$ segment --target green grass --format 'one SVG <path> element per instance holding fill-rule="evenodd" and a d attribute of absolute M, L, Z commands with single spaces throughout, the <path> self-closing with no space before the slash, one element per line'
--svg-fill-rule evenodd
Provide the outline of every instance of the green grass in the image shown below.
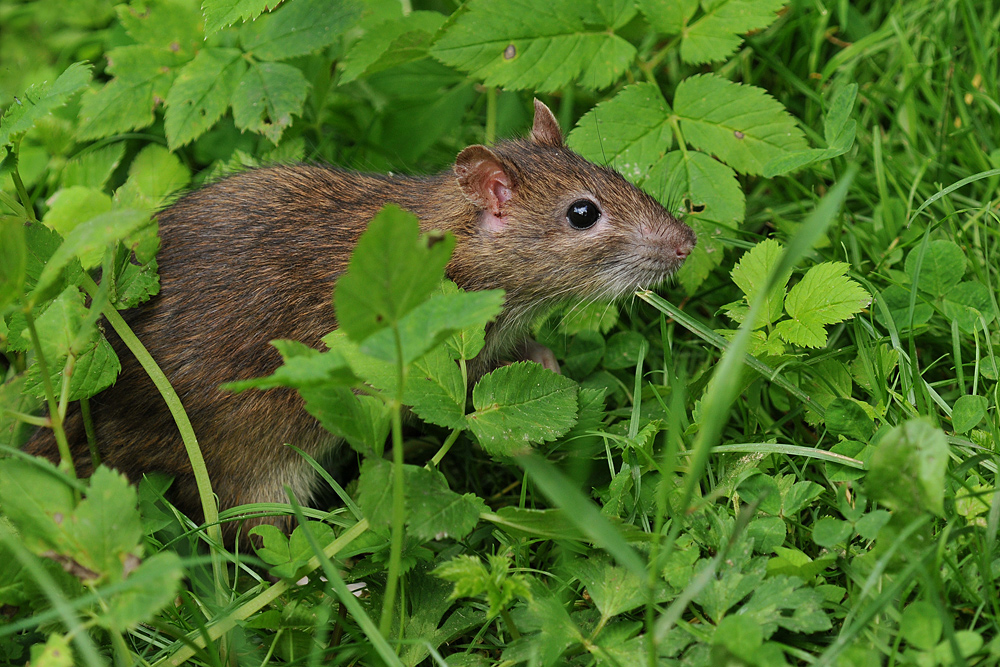
<path fill-rule="evenodd" d="M 309 83 L 308 95 L 275 147 L 252 127 L 242 134 L 228 112 L 189 145 L 173 146 L 159 106 L 150 124 L 131 126 L 112 109 L 102 121 L 116 126 L 97 141 L 77 139 L 89 103 L 70 95 L 0 150 L 0 261 L 1 440 L 10 456 L 0 463 L 0 663 L 60 664 L 68 646 L 75 664 L 597 665 L 1000 665 L 1000 492 L 997 486 L 1000 247 L 1000 2 L 911 2 L 793 2 L 731 55 L 703 66 L 683 62 L 678 39 L 656 34 L 640 13 L 615 29 L 637 52 L 610 87 L 595 93 L 584 79 L 552 89 L 501 90 L 429 58 L 338 81 L 351 35 L 283 60 Z M 216 527 L 193 527 L 164 501 L 162 481 L 144 482 L 135 492 L 107 474 L 88 489 L 14 453 L 31 428 L 18 422 L 69 393 L 70 381 L 34 392 L 24 388 L 39 349 L 61 332 L 42 312 L 55 294 L 32 293 L 16 269 L 19 247 L 53 249 L 60 239 L 23 231 L 23 220 L 48 214 L 56 192 L 75 182 L 118 197 L 129 210 L 153 211 L 190 176 L 193 185 L 243 164 L 300 158 L 371 170 L 422 173 L 446 168 L 465 145 L 525 132 L 532 95 L 539 94 L 568 127 L 636 81 L 656 84 L 668 104 L 680 83 L 705 72 L 764 89 L 789 111 L 811 147 L 826 148 L 825 125 L 833 95 L 856 83 L 856 140 L 846 153 L 770 179 L 744 168 L 733 172 L 746 199 L 745 219 L 720 228 L 708 276 L 628 299 L 618 313 L 602 304 L 570 307 L 539 324 L 538 338 L 557 351 L 579 404 L 579 423 L 525 455 L 500 457 L 480 432 L 422 422 L 394 426 L 396 467 L 362 462 L 360 475 L 325 476 L 330 507 L 267 506 L 252 509 L 292 514 L 312 528 L 268 537 L 258 554 L 231 553 L 212 543 Z M 53 80 L 76 60 L 95 62 L 95 90 L 110 80 L 103 54 L 132 40 L 102 4 L 67 13 L 53 0 L 28 3 L 0 0 L 0 109 L 22 107 L 28 85 Z M 873 299 L 860 313 L 828 319 L 824 345 L 767 347 L 771 324 L 751 330 L 728 316 L 735 301 L 755 312 L 729 273 L 766 237 L 786 249 L 764 272 L 773 282 L 791 270 L 790 289 L 813 267 L 836 261 Z M 473 518 L 469 525 L 449 516 L 446 539 L 426 535 L 435 501 Z M 375 507 L 373 495 L 404 481 L 408 495 Z M 42 344 L 13 339 L 31 312 Z M 80 299 L 62 306 L 85 322 L 89 312 Z M 81 537 L 66 525 L 116 526 Z M 381 385 L 389 413 L 399 414 L 397 395 Z M 236 49 L 236 27 L 212 39 Z M 451 14 L 450 2 L 415 7 Z M 112 267 L 113 250 L 87 268 Z M 361 598 L 347 592 L 354 582 L 366 582 Z M 92 288 L 95 310 L 110 297 Z"/>

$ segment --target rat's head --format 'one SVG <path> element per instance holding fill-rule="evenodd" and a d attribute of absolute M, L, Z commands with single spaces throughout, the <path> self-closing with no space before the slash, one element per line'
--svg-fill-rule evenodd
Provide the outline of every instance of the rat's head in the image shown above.
<path fill-rule="evenodd" d="M 653 287 L 678 270 L 696 243 L 695 233 L 647 194 L 638 189 L 613 170 L 593 164 L 564 146 L 562 133 L 550 110 L 536 99 L 534 122 L 530 139 L 503 142 L 491 149 L 478 145 L 467 148 L 458 155 L 454 168 L 462 193 L 480 211 L 453 261 L 452 272 L 460 283 L 473 288 L 504 288 L 508 293 L 506 309 L 527 312 L 562 299 L 615 299 L 638 288 Z"/>

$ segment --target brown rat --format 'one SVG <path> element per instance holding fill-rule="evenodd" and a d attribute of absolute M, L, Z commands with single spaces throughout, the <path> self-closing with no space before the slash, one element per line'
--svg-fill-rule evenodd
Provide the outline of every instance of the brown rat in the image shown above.
<path fill-rule="evenodd" d="M 311 496 L 314 472 L 286 442 L 320 458 L 336 443 L 303 408 L 296 391 L 282 389 L 231 394 L 218 389 L 223 382 L 269 375 L 281 362 L 269 340 L 297 339 L 315 348 L 337 325 L 330 302 L 334 285 L 367 223 L 385 203 L 393 202 L 419 215 L 422 231 L 445 230 L 455 234 L 456 244 L 447 275 L 465 290 L 506 289 L 504 311 L 488 329 L 486 347 L 470 366 L 470 377 L 478 377 L 502 360 L 518 356 L 553 363 L 551 353 L 527 338 L 528 326 L 541 311 L 565 299 L 611 299 L 662 281 L 682 264 L 696 242 L 692 230 L 614 171 L 592 164 L 563 146 L 563 136 L 550 110 L 537 99 L 531 139 L 504 141 L 493 147 L 470 146 L 459 153 L 452 171 L 421 178 L 362 174 L 309 165 L 266 167 L 234 175 L 187 195 L 159 214 L 161 245 L 158 257 L 161 291 L 153 299 L 127 314 L 129 324 L 159 364 L 180 397 L 198 437 L 214 489 L 223 509 L 247 503 L 286 501 L 285 484 L 304 502 Z M 147 375 L 117 337 L 109 335 L 123 366 L 116 384 L 90 401 L 102 461 L 136 480 L 149 471 L 176 476 L 170 495 L 180 509 L 195 518 L 202 516 L 190 464 L 170 413 Z M 90 474 L 86 440 L 79 412 L 70 412 L 65 425 L 79 473 Z M 56 461 L 59 455 L 50 429 L 40 429 L 25 449 Z"/>

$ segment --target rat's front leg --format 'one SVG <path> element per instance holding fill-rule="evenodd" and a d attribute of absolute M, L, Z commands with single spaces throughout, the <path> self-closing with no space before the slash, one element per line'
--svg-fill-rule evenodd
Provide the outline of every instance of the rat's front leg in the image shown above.
<path fill-rule="evenodd" d="M 547 347 L 530 338 L 526 338 L 517 350 L 517 359 L 525 361 L 532 361 L 541 364 L 543 367 L 556 373 L 560 373 L 560 366 L 553 352 Z"/>

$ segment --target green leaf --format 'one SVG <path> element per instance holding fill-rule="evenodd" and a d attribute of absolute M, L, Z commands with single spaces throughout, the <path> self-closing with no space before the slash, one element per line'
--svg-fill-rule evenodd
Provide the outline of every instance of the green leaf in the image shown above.
<path fill-rule="evenodd" d="M 290 554 L 287 536 L 275 526 L 268 524 L 263 524 L 252 527 L 249 534 L 260 538 L 260 545 L 254 545 L 255 554 L 270 565 L 279 565 L 290 561 Z"/>
<path fill-rule="evenodd" d="M 271 376 L 231 382 L 221 385 L 222 389 L 238 393 L 252 388 L 264 390 L 279 387 L 303 388 L 321 386 L 352 386 L 358 383 L 358 379 L 353 373 L 348 363 L 338 351 L 321 352 L 299 342 L 287 340 L 275 340 L 270 343 L 278 350 L 284 362 Z"/>
<path fill-rule="evenodd" d="M 129 168 L 128 179 L 115 193 L 115 202 L 118 206 L 145 210 L 151 213 L 159 210 L 168 202 L 171 195 L 185 187 L 190 182 L 190 171 L 183 165 L 178 157 L 163 146 L 156 144 L 149 144 L 140 151 L 133 160 Z"/>
<path fill-rule="evenodd" d="M 12 137 L 23 133 L 32 128 L 38 120 L 65 104 L 71 96 L 83 89 L 91 80 L 91 64 L 84 62 L 78 62 L 71 65 L 51 84 L 45 83 L 32 85 L 8 107 L 0 122 L 0 148 L 10 144 Z"/>
<path fill-rule="evenodd" d="M 900 632 L 908 643 L 917 649 L 930 650 L 934 648 L 940 640 L 943 630 L 943 623 L 940 615 L 932 602 L 919 600 L 910 604 L 903 610 L 900 620 Z"/>
<path fill-rule="evenodd" d="M 368 337 L 361 345 L 361 351 L 376 358 L 408 365 L 431 349 L 456 333 L 470 327 L 483 327 L 501 311 L 505 294 L 500 290 L 481 291 L 446 294 L 434 294 L 427 300 L 417 305 L 398 320 L 398 331 L 402 360 L 397 360 L 396 335 L 393 329 L 384 328 Z"/>
<path fill-rule="evenodd" d="M 114 171 L 118 168 L 126 148 L 126 142 L 117 142 L 106 146 L 94 148 L 92 145 L 66 162 L 62 177 L 63 187 L 82 186 L 99 190 L 103 190 Z"/>
<path fill-rule="evenodd" d="M 30 663 L 36 667 L 74 667 L 74 656 L 70 641 L 65 635 L 58 633 L 51 633 L 43 644 L 39 643 L 31 646 Z"/>
<path fill-rule="evenodd" d="M 132 263 L 131 254 L 123 246 L 119 246 L 116 261 L 114 278 L 115 282 L 115 292 L 109 296 L 112 302 L 118 310 L 124 310 L 139 305 L 158 293 L 160 288 L 155 259 L 139 265 Z"/>
<path fill-rule="evenodd" d="M 364 460 L 361 467 L 357 490 L 358 504 L 374 530 L 380 534 L 384 533 L 391 523 L 392 509 L 392 464 L 379 458 L 369 457 Z"/>
<path fill-rule="evenodd" d="M 790 289 L 785 299 L 785 308 L 792 319 L 779 322 L 775 330 L 785 342 L 808 347 L 820 347 L 826 344 L 827 337 L 825 325 L 840 322 L 851 318 L 870 303 L 870 296 L 859 284 L 845 276 L 850 265 L 839 262 L 824 262 L 811 268 L 795 286 Z"/>
<path fill-rule="evenodd" d="M 477 556 L 460 555 L 438 566 L 432 573 L 436 576 L 456 584 L 449 598 L 454 600 L 463 597 L 473 597 L 486 596 L 490 606 L 490 616 L 496 616 L 518 597 L 530 600 L 533 596 L 525 575 L 511 573 L 511 559 L 505 555 L 499 554 L 489 556 L 489 570 Z"/>
<path fill-rule="evenodd" d="M 775 480 L 766 474 L 753 474 L 742 482 L 738 487 L 739 496 L 747 502 L 759 502 L 758 511 L 777 516 L 781 510 L 781 495 Z"/>
<path fill-rule="evenodd" d="M 773 239 L 767 239 L 759 243 L 744 254 L 731 272 L 732 279 L 745 295 L 746 305 L 753 303 L 759 293 L 764 287 L 771 271 L 777 264 L 784 249 L 782 245 Z M 791 274 L 791 268 L 777 278 L 773 288 L 766 298 L 761 313 L 761 320 L 755 324 L 755 328 L 772 324 L 780 318 L 783 310 L 786 286 Z"/>
<path fill-rule="evenodd" d="M 254 62 L 242 75 L 232 97 L 233 118 L 238 128 L 264 134 L 274 145 L 278 144 L 284 131 L 292 122 L 292 115 L 300 115 L 310 85 L 299 68 L 280 63 Z"/>
<path fill-rule="evenodd" d="M 340 327 L 355 341 L 361 341 L 381 329 L 396 323 L 423 301 L 438 287 L 454 246 L 454 237 L 448 236 L 443 239 L 421 236 L 417 217 L 393 205 L 387 205 L 371 222 L 360 238 L 346 273 L 337 280 L 335 291 L 335 306 Z"/>
<path fill-rule="evenodd" d="M 584 377 L 594 371 L 600 363 L 604 355 L 606 343 L 603 336 L 599 332 L 583 330 L 576 335 L 569 341 L 566 350 L 564 368 L 566 374 L 571 377 Z"/>
<path fill-rule="evenodd" d="M 757 586 L 752 597 L 740 610 L 740 614 L 754 620 L 760 627 L 765 637 L 769 637 L 780 627 L 793 632 L 809 634 L 829 629 L 831 625 L 830 619 L 823 610 L 823 596 L 817 591 L 803 584 L 801 579 L 780 574 L 769 577 Z"/>
<path fill-rule="evenodd" d="M 166 96 L 173 78 L 173 69 L 185 62 L 183 57 L 169 50 L 140 45 L 129 45 L 115 48 L 107 52 L 108 70 L 117 76 L 96 92 L 89 92 L 83 96 L 80 114 L 80 124 L 77 135 L 80 140 L 97 139 L 146 127 L 154 122 L 154 109 Z"/>
<path fill-rule="evenodd" d="M 752 619 L 744 615 L 730 615 L 721 620 L 712 638 L 712 643 L 724 645 L 735 655 L 745 655 L 749 652 L 753 652 L 762 645 L 763 639 L 761 627 Z"/>
<path fill-rule="evenodd" d="M 107 608 L 98 617 L 100 624 L 120 632 L 133 630 L 141 623 L 146 623 L 154 619 L 159 611 L 175 600 L 178 589 L 185 576 L 185 570 L 178 555 L 171 551 L 163 551 L 153 555 L 141 563 L 134 571 L 130 572 L 126 580 L 128 587 L 107 599 Z"/>
<path fill-rule="evenodd" d="M 949 456 L 949 449 L 944 432 L 921 419 L 911 419 L 896 427 L 883 436 L 870 462 L 870 468 L 866 481 L 866 487 L 870 496 L 896 512 L 911 513 L 923 509 L 943 517 L 944 486 Z"/>
<path fill-rule="evenodd" d="M 872 419 L 859 403 L 853 399 L 837 397 L 826 406 L 826 421 L 829 429 L 833 434 L 844 435 L 852 439 L 867 443 L 874 430 L 874 424 Z"/>
<path fill-rule="evenodd" d="M 952 414 L 953 429 L 957 433 L 965 433 L 976 427 L 986 415 L 988 401 L 986 397 L 975 395 L 963 395 L 955 402 Z"/>
<path fill-rule="evenodd" d="M 917 283 L 919 288 L 935 296 L 945 296 L 954 287 L 959 284 L 965 273 L 967 264 L 965 254 L 957 244 L 946 240 L 930 241 L 922 257 L 919 276 L 916 275 L 917 263 L 921 256 L 921 246 L 917 246 L 908 253 L 905 263 L 905 271 L 912 281 Z"/>
<path fill-rule="evenodd" d="M 72 488 L 62 480 L 52 464 L 45 460 L 28 461 L 17 458 L 0 459 L 0 504 L 3 508 L 5 516 L 17 529 L 24 546 L 37 554 L 62 544 L 62 524 L 72 513 L 75 506 Z"/>
<path fill-rule="evenodd" d="M 261 13 L 274 7 L 275 3 L 271 0 L 202 0 L 202 9 L 205 20 L 205 36 L 208 37 L 225 27 L 229 26 L 238 21 L 244 22 L 257 18 Z"/>
<path fill-rule="evenodd" d="M 776 20 L 778 11 L 785 5 L 786 0 L 717 0 L 710 3 L 702 2 L 705 12 L 703 16 L 687 27 L 683 34 L 680 53 L 683 60 L 688 63 L 697 64 L 725 59 L 733 53 L 743 41 L 741 35 L 765 28 Z"/>
<path fill-rule="evenodd" d="M 805 149 L 807 145 L 803 134 L 785 108 L 762 89 L 752 86 L 736 84 L 711 74 L 688 77 L 678 84 L 674 99 L 674 112 L 679 117 L 682 131 L 686 141 L 700 150 L 714 155 L 741 173 L 760 174 L 767 162 L 783 155 Z"/>
<path fill-rule="evenodd" d="M 483 501 L 474 494 L 460 495 L 450 490 L 444 476 L 438 471 L 415 466 L 405 466 L 406 486 L 407 524 L 410 534 L 422 540 L 438 540 L 448 538 L 460 540 L 470 533 L 478 523 L 480 514 L 488 509 Z"/>
<path fill-rule="evenodd" d="M 578 386 L 570 379 L 553 373 L 534 363 L 520 362 L 500 368 L 483 377 L 477 384 L 473 392 L 473 403 L 476 411 L 467 417 L 471 429 L 484 449 L 494 456 L 512 456 L 526 448 L 529 442 L 541 442 L 554 440 L 570 429 L 576 421 Z"/>
<path fill-rule="evenodd" d="M 27 274 L 28 252 L 26 240 L 25 228 L 20 219 L 12 216 L 0 216 L 0 322 L 7 306 L 17 299 L 22 295 Z"/>
<path fill-rule="evenodd" d="M 829 517 L 825 517 L 818 520 L 813 527 L 813 541 L 820 546 L 827 548 L 832 548 L 839 544 L 844 543 L 853 535 L 853 528 L 850 523 Z"/>
<path fill-rule="evenodd" d="M 485 325 L 475 325 L 458 331 L 448 339 L 447 346 L 455 360 L 463 359 L 470 360 L 477 356 L 485 345 Z M 461 290 L 452 281 L 445 279 L 440 286 L 445 294 L 457 293 Z"/>
<path fill-rule="evenodd" d="M 166 99 L 165 130 L 169 148 L 175 150 L 204 134 L 226 111 L 238 83 L 247 70 L 247 64 L 239 50 L 226 48 L 208 48 L 203 50 L 179 72 Z"/>
<path fill-rule="evenodd" d="M 263 560 L 272 566 L 268 572 L 273 576 L 279 578 L 296 578 L 300 569 L 315 555 L 306 534 L 307 530 L 322 548 L 333 541 L 333 532 L 329 525 L 318 521 L 308 521 L 296 527 L 289 538 L 273 526 L 265 524 L 256 526 L 250 530 L 250 534 L 261 538 L 262 545 L 255 548 L 257 555 Z"/>
<path fill-rule="evenodd" d="M 241 42 L 245 50 L 256 58 L 265 61 L 282 60 L 311 53 L 332 43 L 351 27 L 360 16 L 362 7 L 359 3 L 352 0 L 341 0 L 333 4 L 325 0 L 296 0 L 284 4 L 276 11 L 245 24 L 240 33 Z"/>
<path fill-rule="evenodd" d="M 687 24 L 699 5 L 699 0 L 637 0 L 640 9 L 654 29 L 665 34 L 679 34 Z"/>
<path fill-rule="evenodd" d="M 444 23 L 446 17 L 438 12 L 426 11 L 413 11 L 408 15 L 384 21 L 371 26 L 360 39 L 353 44 L 342 61 L 343 67 L 340 79 L 341 85 L 355 80 L 365 74 L 372 74 L 402 64 L 427 57 L 433 37 Z"/>
<path fill-rule="evenodd" d="M 603 618 L 607 619 L 637 608 L 645 604 L 647 600 L 645 584 L 636 574 L 627 569 L 616 565 L 604 554 L 576 560 L 573 571 L 587 589 L 588 594 L 600 612 Z"/>
<path fill-rule="evenodd" d="M 33 293 L 35 299 L 58 280 L 62 271 L 73 259 L 92 258 L 96 255 L 95 250 L 103 250 L 107 245 L 118 242 L 149 223 L 149 217 L 147 213 L 130 209 L 125 209 L 101 214 L 74 228 L 51 257 L 41 273 Z M 88 268 L 94 265 L 84 265 Z"/>
<path fill-rule="evenodd" d="M 555 0 L 542 4 L 524 0 L 510 0 L 502 4 L 488 0 L 470 0 L 431 48 L 431 54 L 445 63 L 483 80 L 486 86 L 501 86 L 510 90 L 531 89 L 547 92 L 558 90 L 573 82 L 588 88 L 600 89 L 608 86 L 620 78 L 636 55 L 635 47 L 611 31 L 585 28 L 583 13 L 593 2 L 582 5 L 575 0 Z"/>
<path fill-rule="evenodd" d="M 201 46 L 205 36 L 202 30 L 202 20 L 197 8 L 186 2 L 150 2 L 143 5 L 141 9 L 133 5 L 118 5 L 117 10 L 119 21 L 129 35 L 138 43 L 185 54 L 185 59 L 190 58 L 194 51 Z"/>
<path fill-rule="evenodd" d="M 78 225 L 112 209 L 112 198 L 101 190 L 79 186 L 73 186 L 57 191 L 47 202 L 49 207 L 43 218 L 43 223 L 64 237 Z M 83 265 L 89 268 L 100 264 L 106 248 L 96 247 L 80 258 Z"/>
<path fill-rule="evenodd" d="M 649 83 L 640 83 L 626 87 L 611 99 L 597 104 L 580 119 L 568 138 L 568 146 L 593 162 L 611 166 L 633 183 L 640 184 L 645 180 L 651 166 L 660 161 L 673 144 L 673 133 L 669 124 L 670 111 L 657 85 Z"/>
<path fill-rule="evenodd" d="M 608 339 L 606 349 L 604 353 L 604 366 L 608 369 L 617 369 L 634 368 L 638 362 L 641 350 L 647 344 L 645 337 L 634 331 L 623 331 L 615 334 Z"/>
<path fill-rule="evenodd" d="M 412 411 L 425 421 L 448 428 L 465 428 L 466 385 L 463 381 L 461 371 L 444 347 L 437 347 L 413 363 L 407 377 L 403 399 L 404 404 L 412 406 Z"/>
<path fill-rule="evenodd" d="M 941 307 L 947 317 L 957 322 L 960 330 L 965 333 L 970 333 L 984 321 L 988 324 L 994 320 L 994 311 L 992 307 L 992 302 L 988 288 L 981 283 L 972 281 L 963 281 L 947 291 L 942 301 Z"/>
<path fill-rule="evenodd" d="M 77 507 L 72 517 L 63 527 L 70 535 L 74 549 L 65 553 L 85 567 L 101 574 L 102 578 L 113 582 L 124 580 L 127 573 L 126 568 L 135 567 L 127 561 L 129 556 L 138 557 L 142 551 L 141 543 L 143 532 L 138 510 L 138 498 L 136 490 L 122 474 L 101 465 L 91 477 L 86 497 Z M 170 600 L 169 596 L 161 605 Z"/>
<path fill-rule="evenodd" d="M 897 285 L 891 285 L 880 293 L 880 297 L 885 303 L 898 332 L 903 332 L 910 329 L 909 311 L 910 303 L 910 290 Z M 927 323 L 933 317 L 934 311 L 930 304 L 924 303 L 919 295 L 914 306 L 912 323 L 914 327 L 920 326 Z M 876 319 L 884 326 L 886 325 L 881 312 L 881 308 L 875 308 Z"/>
<path fill-rule="evenodd" d="M 385 403 L 381 399 L 370 396 L 359 396 L 346 387 L 338 386 L 318 385 L 300 388 L 299 392 L 306 403 L 305 410 L 318 419 L 326 430 L 335 435 L 342 438 L 356 451 L 364 455 L 381 454 L 390 428 L 390 413 Z"/>

